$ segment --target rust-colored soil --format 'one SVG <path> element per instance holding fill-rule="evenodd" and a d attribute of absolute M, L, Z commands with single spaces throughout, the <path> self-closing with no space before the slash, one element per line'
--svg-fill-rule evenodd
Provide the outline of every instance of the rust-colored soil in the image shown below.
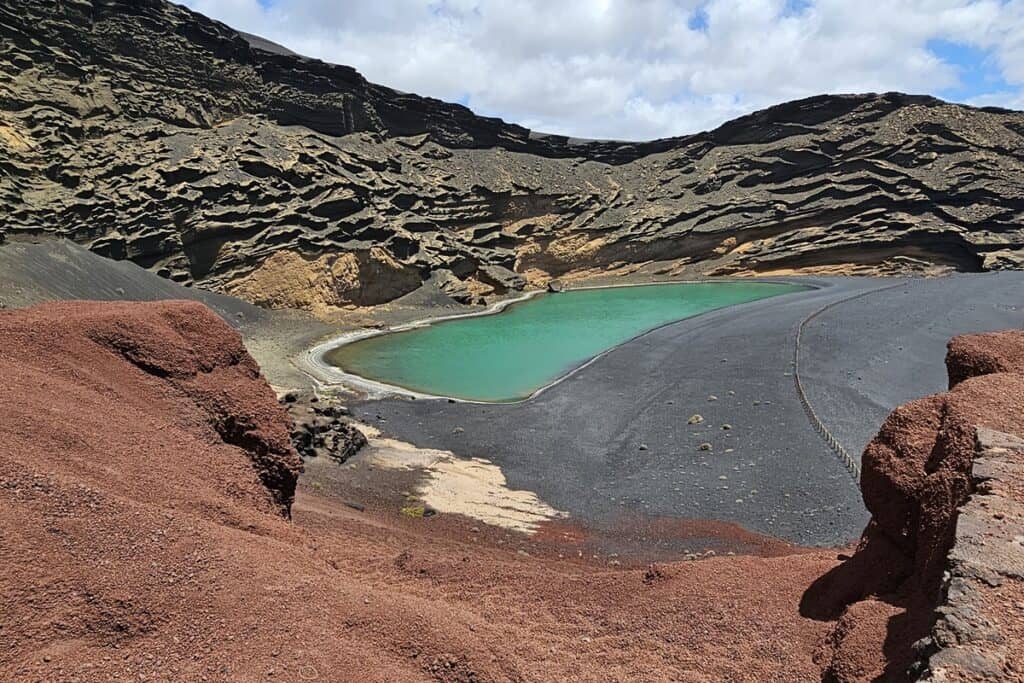
<path fill-rule="evenodd" d="M 818 681 L 822 668 L 812 660 L 831 624 L 800 616 L 798 604 L 807 585 L 836 565 L 832 552 L 816 552 L 777 557 L 723 557 L 638 569 L 598 568 L 576 561 L 531 557 L 445 531 L 444 520 L 397 521 L 347 508 L 336 499 L 300 492 L 291 522 L 287 517 L 299 462 L 287 441 L 288 420 L 234 332 L 198 304 L 171 302 L 156 304 L 56 304 L 0 314 L 0 596 L 0 680 L 80 680 L 563 681 L 567 680 Z"/>

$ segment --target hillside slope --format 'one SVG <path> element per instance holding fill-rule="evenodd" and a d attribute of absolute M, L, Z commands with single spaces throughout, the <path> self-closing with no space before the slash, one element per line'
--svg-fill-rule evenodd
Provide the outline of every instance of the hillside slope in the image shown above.
<path fill-rule="evenodd" d="M 6 235 L 60 233 L 112 259 L 129 259 L 174 280 L 235 294 L 264 305 L 315 309 L 382 303 L 417 288 L 428 277 L 462 301 L 584 273 L 644 266 L 651 272 L 713 274 L 810 270 L 826 272 L 1017 268 L 1024 264 L 1024 113 L 971 108 L 902 94 L 821 96 L 773 107 L 702 134 L 645 143 L 576 141 L 473 115 L 467 108 L 374 85 L 350 68 L 258 48 L 232 29 L 162 0 L 87 0 L 17 3 L 0 1 L 0 139 L 0 200 L 11 207 L 1 228 Z"/>

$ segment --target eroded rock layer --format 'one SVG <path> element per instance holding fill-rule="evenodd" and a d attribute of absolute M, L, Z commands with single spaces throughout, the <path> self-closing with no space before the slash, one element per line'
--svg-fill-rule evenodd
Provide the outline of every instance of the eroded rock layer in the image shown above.
<path fill-rule="evenodd" d="M 297 56 L 164 1 L 87 0 L 23 2 L 0 2 L 0 198 L 8 208 L 1 230 L 8 235 L 48 233 L 66 236 L 105 256 L 132 260 L 177 281 L 237 293 L 263 305 L 317 309 L 380 303 L 407 293 L 429 278 L 460 301 L 582 273 L 648 265 L 651 272 L 889 272 L 1015 268 L 1024 263 L 1024 113 L 975 109 L 907 95 L 824 96 L 788 103 L 734 121 L 708 133 L 644 143 L 592 142 L 532 133 L 522 127 L 474 115 L 466 108 L 373 85 L 352 69 Z"/>

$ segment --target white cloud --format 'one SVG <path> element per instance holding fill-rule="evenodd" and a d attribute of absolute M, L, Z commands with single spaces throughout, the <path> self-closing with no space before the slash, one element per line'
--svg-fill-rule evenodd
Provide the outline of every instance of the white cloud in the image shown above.
<path fill-rule="evenodd" d="M 466 98 L 477 113 L 499 116 L 537 130 L 581 136 L 638 139 L 675 135 L 706 129 L 749 111 L 786 100 L 827 92 L 899 91 L 940 94 L 960 86 L 964 67 L 929 49 L 929 41 L 940 40 L 966 45 L 988 54 L 1001 79 L 989 92 L 971 93 L 971 101 L 1020 107 L 1024 96 L 1024 0 L 889 0 L 881 4 L 852 0 L 596 0 L 412 0 L 272 0 L 267 7 L 256 0 L 185 0 L 185 5 L 242 30 L 261 35 L 301 53 L 358 68 L 369 80 L 403 90 L 454 101 Z"/>

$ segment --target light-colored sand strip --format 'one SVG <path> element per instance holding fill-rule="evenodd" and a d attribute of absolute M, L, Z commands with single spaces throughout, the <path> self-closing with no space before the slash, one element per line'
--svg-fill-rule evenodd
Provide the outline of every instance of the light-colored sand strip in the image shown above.
<path fill-rule="evenodd" d="M 529 534 L 535 533 L 541 522 L 568 515 L 544 503 L 534 492 L 509 489 L 504 475 L 499 466 L 483 458 L 461 459 L 449 451 L 419 448 L 408 443 L 384 437 L 373 426 L 357 425 L 368 438 L 368 444 L 359 455 L 370 465 L 387 469 L 421 470 L 428 476 L 415 492 L 416 496 L 426 504 L 440 512 L 459 514 L 490 524 Z"/>
<path fill-rule="evenodd" d="M 461 318 L 470 318 L 499 313 L 510 305 L 527 300 L 544 292 L 540 290 L 525 293 L 521 296 L 494 303 L 485 310 L 431 317 L 396 326 L 379 329 L 366 329 L 356 330 L 339 335 L 317 345 L 301 354 L 295 360 L 299 370 L 311 378 L 318 388 L 337 385 L 363 392 L 374 399 L 396 394 L 418 398 L 447 398 L 418 392 L 398 386 L 387 384 L 346 372 L 326 360 L 325 355 L 334 349 L 366 338 L 429 326 L 434 323 Z"/>

